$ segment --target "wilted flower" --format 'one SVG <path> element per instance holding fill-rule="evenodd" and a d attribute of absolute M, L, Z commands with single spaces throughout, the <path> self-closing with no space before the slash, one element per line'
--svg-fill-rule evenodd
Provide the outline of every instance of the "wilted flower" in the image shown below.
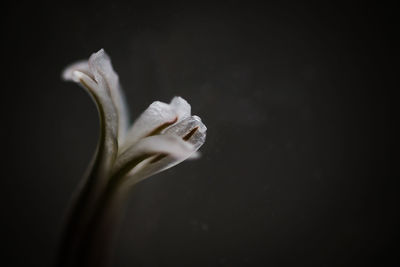
<path fill-rule="evenodd" d="M 83 86 L 92 97 L 98 108 L 101 124 L 101 132 L 97 155 L 102 172 L 107 176 L 120 179 L 124 176 L 128 183 L 133 183 L 173 166 L 190 157 L 196 157 L 196 152 L 204 142 L 206 135 L 206 128 L 198 116 L 191 116 L 191 107 L 182 97 L 174 97 L 169 104 L 157 101 L 152 103 L 129 128 L 127 109 L 123 94 L 120 87 L 117 74 L 113 70 L 110 59 L 103 49 L 89 57 L 88 61 L 79 62 L 68 67 L 63 74 L 64 79 L 76 82 Z"/>
<path fill-rule="evenodd" d="M 130 127 L 129 124 L 126 104 L 119 82 L 118 75 L 114 72 L 110 59 L 102 49 L 90 57 L 88 61 L 78 62 L 66 68 L 62 75 L 64 79 L 79 83 L 89 94 L 97 105 L 100 121 L 100 134 L 97 150 L 86 181 L 76 199 L 67 226 L 61 251 L 60 266 L 100 266 L 105 264 L 101 259 L 100 255 L 104 252 L 106 245 L 99 245 L 99 242 L 107 242 L 110 236 L 105 229 L 109 229 L 120 205 L 120 200 L 132 185 L 150 176 L 175 165 L 188 158 L 198 156 L 197 151 L 204 142 L 206 135 L 206 128 L 198 116 L 191 116 L 191 107 L 182 97 L 174 97 L 169 104 L 157 101 L 152 103 L 138 118 Z"/>

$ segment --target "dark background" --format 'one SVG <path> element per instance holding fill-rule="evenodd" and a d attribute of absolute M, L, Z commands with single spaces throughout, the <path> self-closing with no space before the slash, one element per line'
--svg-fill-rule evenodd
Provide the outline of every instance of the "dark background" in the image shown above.
<path fill-rule="evenodd" d="M 94 151 L 98 135 L 98 121 L 95 107 L 85 92 L 76 85 L 60 81 L 60 74 L 65 66 L 102 48 L 109 53 L 126 93 L 133 119 L 154 100 L 169 101 L 175 94 L 186 98 L 208 127 L 207 141 L 202 148 L 203 158 L 187 162 L 142 182 L 132 193 L 119 237 L 113 266 L 398 266 L 398 184 L 392 160 L 397 136 L 394 131 L 394 78 L 398 75 L 394 68 L 391 36 L 397 34 L 391 28 L 397 15 L 393 6 L 367 4 L 363 1 L 340 3 L 325 0 L 323 4 L 282 2 L 253 5 L 237 1 L 221 4 L 200 2 L 120 3 L 95 1 L 88 3 L 59 2 L 55 3 L 19 2 L 2 9 L 2 103 L 3 114 L 2 131 L 4 165 L 1 180 L 1 266 L 51 266 L 54 259 L 64 211 Z"/>

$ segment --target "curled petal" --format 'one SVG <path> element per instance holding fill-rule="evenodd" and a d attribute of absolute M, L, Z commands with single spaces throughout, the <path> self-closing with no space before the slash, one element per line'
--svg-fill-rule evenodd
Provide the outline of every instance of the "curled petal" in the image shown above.
<path fill-rule="evenodd" d="M 193 146 L 193 150 L 178 157 L 173 157 L 169 155 L 161 153 L 145 160 L 130 173 L 127 182 L 132 185 L 150 176 L 172 167 L 189 158 L 195 158 L 199 156 L 197 151 L 205 142 L 207 128 L 202 122 L 200 118 L 196 116 L 191 116 L 172 126 L 165 131 L 165 135 L 173 135 L 179 138 L 185 142 Z"/>
<path fill-rule="evenodd" d="M 101 50 L 96 53 L 92 54 L 88 62 L 88 67 L 94 78 L 98 82 L 102 81 L 105 83 L 104 85 L 108 92 L 113 102 L 118 114 L 118 138 L 122 141 L 125 137 L 129 121 L 127 108 L 126 101 L 119 82 L 119 78 L 112 66 L 111 61 L 109 57 L 102 48 Z"/>
<path fill-rule="evenodd" d="M 175 135 L 180 137 L 194 146 L 197 151 L 200 147 L 205 141 L 207 128 L 206 127 L 198 116 L 191 116 L 177 123 L 165 130 L 165 134 Z"/>
<path fill-rule="evenodd" d="M 134 123 L 129 130 L 127 136 L 126 140 L 121 151 L 122 153 L 131 146 L 138 142 L 142 138 L 156 134 L 160 133 L 164 129 L 177 121 L 177 114 L 173 108 L 169 105 L 165 103 L 159 101 L 155 101 L 146 109 Z"/>
<path fill-rule="evenodd" d="M 88 61 L 87 60 L 83 60 L 74 63 L 70 65 L 64 70 L 62 74 L 62 78 L 67 81 L 73 81 L 79 83 L 79 77 L 75 75 L 74 76 L 74 71 L 78 71 L 85 74 L 91 78 L 93 81 L 94 79 L 94 78 L 90 70 L 89 69 Z"/>
<path fill-rule="evenodd" d="M 186 100 L 181 97 L 177 96 L 171 100 L 170 105 L 175 111 L 176 112 L 178 117 L 178 121 L 180 121 L 190 116 L 191 114 L 191 107 Z"/>
<path fill-rule="evenodd" d="M 118 157 L 113 168 L 113 176 L 122 177 L 132 170 L 136 166 L 143 161 L 158 155 L 160 154 L 167 155 L 173 158 L 180 158 L 184 157 L 188 154 L 192 154 L 194 151 L 194 147 L 189 143 L 184 141 L 180 138 L 176 136 L 165 134 L 167 135 L 162 135 L 150 136 L 142 139 L 134 145 L 130 147 L 125 152 L 118 156 Z"/>
<path fill-rule="evenodd" d="M 180 97 L 174 97 L 169 105 L 168 104 L 158 101 L 153 102 L 140 116 L 134 123 L 129 130 L 127 136 L 126 140 L 121 150 L 121 154 L 122 153 L 131 146 L 137 142 L 142 138 L 153 135 L 161 133 L 163 130 L 177 122 L 178 122 L 190 116 L 191 108 L 187 101 Z"/>
<path fill-rule="evenodd" d="M 117 117 L 118 115 L 114 105 L 109 95 L 106 83 L 103 78 L 100 78 L 96 81 L 90 76 L 86 74 L 85 63 L 80 63 L 69 66 L 64 72 L 63 77 L 67 80 L 71 80 L 78 83 L 87 91 L 94 101 L 98 110 L 100 121 L 100 136 L 93 171 L 99 171 L 99 168 L 106 169 L 110 166 L 116 155 L 118 146 L 117 135 L 118 122 Z"/>

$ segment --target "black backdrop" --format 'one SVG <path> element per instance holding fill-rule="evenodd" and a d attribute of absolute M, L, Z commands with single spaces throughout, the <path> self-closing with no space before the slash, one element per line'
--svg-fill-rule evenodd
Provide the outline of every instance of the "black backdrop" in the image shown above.
<path fill-rule="evenodd" d="M 128 3 L 102 2 L 74 3 L 68 1 L 55 3 L 21 2 L 2 8 L 2 63 L 3 154 L 5 159 L 1 181 L 1 266 L 51 266 L 65 208 L 94 151 L 98 134 L 98 123 L 95 106 L 79 86 L 59 80 L 64 66 L 103 48 L 108 52 L 121 79 L 133 119 L 154 100 L 169 101 L 175 94 L 186 98 L 208 127 L 208 135 L 201 160 L 187 162 L 142 182 L 132 193 L 119 237 L 113 266 L 377 266 L 391 263 L 394 267 L 398 250 L 394 243 L 399 239 L 397 212 L 397 184 L 391 159 L 395 140 L 391 77 L 395 77 L 390 37 L 395 33 L 388 26 L 394 23 L 395 9 L 389 6 L 367 5 L 361 1 L 339 4 L 335 1 L 325 1 L 323 5 L 285 2 L 253 5 L 237 1 L 223 4 L 199 2 Z"/>

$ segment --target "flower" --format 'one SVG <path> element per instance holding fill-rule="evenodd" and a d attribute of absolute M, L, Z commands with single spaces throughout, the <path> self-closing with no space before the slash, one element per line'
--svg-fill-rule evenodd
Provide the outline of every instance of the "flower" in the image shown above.
<path fill-rule="evenodd" d="M 104 179 L 119 179 L 123 184 L 132 185 L 148 177 L 173 166 L 188 158 L 197 156 L 197 151 L 205 141 L 206 133 L 206 127 L 199 117 L 191 115 L 191 107 L 182 97 L 174 97 L 169 104 L 157 101 L 152 103 L 138 118 L 130 127 L 129 124 L 126 103 L 119 82 L 118 76 L 113 69 L 110 59 L 103 49 L 96 53 L 92 54 L 88 61 L 81 61 L 67 67 L 62 74 L 64 80 L 77 82 L 87 91 L 94 101 L 98 110 L 100 121 L 100 136 L 96 154 L 94 159 L 92 172 L 95 172 Z"/>
<path fill-rule="evenodd" d="M 124 95 L 120 87 L 118 76 L 113 69 L 110 58 L 102 49 L 96 53 L 92 54 L 88 61 L 81 61 L 73 64 L 66 68 L 62 74 L 63 80 L 78 82 L 89 94 L 97 106 L 100 122 L 100 134 L 97 149 L 87 176 L 82 185 L 76 193 L 67 218 L 58 258 L 59 267 L 76 266 L 107 266 L 112 237 L 115 233 L 115 227 L 120 217 L 128 190 L 139 181 L 177 164 L 186 159 L 198 156 L 197 150 L 204 144 L 206 135 L 206 128 L 199 117 L 191 115 L 191 107 L 182 97 L 174 97 L 169 104 L 157 101 L 152 103 L 137 119 L 130 127 Z"/>

